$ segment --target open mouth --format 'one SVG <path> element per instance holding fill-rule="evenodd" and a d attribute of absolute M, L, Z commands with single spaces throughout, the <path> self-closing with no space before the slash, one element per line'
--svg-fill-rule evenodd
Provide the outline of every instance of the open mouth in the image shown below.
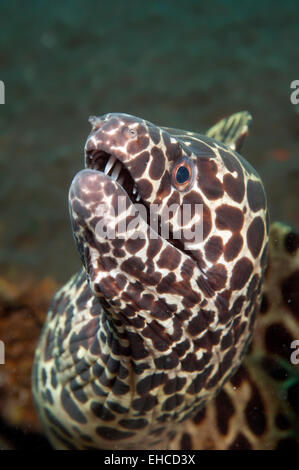
<path fill-rule="evenodd" d="M 146 223 L 150 226 L 150 210 L 148 206 L 141 198 L 137 185 L 130 174 L 130 173 L 121 161 L 114 155 L 103 150 L 95 149 L 87 152 L 86 164 L 87 168 L 99 171 L 103 173 L 118 183 L 126 192 L 129 198 L 133 204 L 137 203 L 141 204 L 145 207 L 147 215 Z M 189 250 L 185 250 L 182 240 L 174 238 L 172 231 L 169 228 L 169 237 L 167 237 L 167 241 L 174 246 L 180 251 L 184 253 L 188 252 L 189 256 L 193 257 Z M 159 214 L 157 232 L 161 237 L 162 228 L 161 230 L 161 218 Z"/>
<path fill-rule="evenodd" d="M 141 198 L 138 188 L 136 184 L 131 176 L 129 172 L 121 161 L 117 159 L 115 155 L 109 153 L 103 150 L 93 150 L 87 153 L 87 168 L 99 171 L 103 173 L 108 176 L 119 184 L 126 192 L 133 203 L 140 202 Z"/>

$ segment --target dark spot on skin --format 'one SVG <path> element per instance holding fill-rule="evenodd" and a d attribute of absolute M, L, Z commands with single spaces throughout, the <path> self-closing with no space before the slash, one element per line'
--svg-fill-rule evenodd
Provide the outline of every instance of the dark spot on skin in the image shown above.
<path fill-rule="evenodd" d="M 55 390 L 57 386 L 58 385 L 56 373 L 54 368 L 51 368 L 51 385 Z"/>
<path fill-rule="evenodd" d="M 233 364 L 233 360 L 236 354 L 235 348 L 233 347 L 231 347 L 227 352 L 224 357 L 221 363 L 219 368 L 220 370 L 220 376 L 223 377 L 230 368 L 231 370 L 231 368 Z"/>
<path fill-rule="evenodd" d="M 205 245 L 205 254 L 208 261 L 215 262 L 219 258 L 222 253 L 223 249 L 223 243 L 222 238 L 217 236 L 214 236 L 209 239 Z"/>
<path fill-rule="evenodd" d="M 232 235 L 225 245 L 224 250 L 224 257 L 226 261 L 231 261 L 236 258 L 240 251 L 243 245 L 243 237 L 238 233 Z"/>
<path fill-rule="evenodd" d="M 209 361 L 211 354 L 209 353 L 204 353 L 201 359 L 197 359 L 196 355 L 192 353 L 188 353 L 186 357 L 181 362 L 182 370 L 189 372 L 201 371 L 207 363 Z"/>
<path fill-rule="evenodd" d="M 228 321 L 231 315 L 228 306 L 229 308 L 229 303 L 231 295 L 231 290 L 226 290 L 216 296 L 215 305 L 218 310 L 220 323 L 224 324 Z"/>
<path fill-rule="evenodd" d="M 255 212 L 259 211 L 261 209 L 265 209 L 266 207 L 266 200 L 264 190 L 262 185 L 259 181 L 255 181 L 249 180 L 247 184 L 247 196 L 249 205 L 252 211 Z"/>
<path fill-rule="evenodd" d="M 163 426 L 152 430 L 151 432 L 150 430 L 150 435 L 153 435 L 158 436 L 162 434 L 165 430 L 165 427 Z M 159 445 L 160 441 L 154 441 L 153 444 L 154 446 L 156 442 L 157 445 L 158 443 Z"/>
<path fill-rule="evenodd" d="M 148 258 L 152 260 L 159 252 L 162 246 L 162 240 L 159 238 L 155 239 L 151 239 L 149 240 L 149 244 L 147 248 L 147 254 L 146 252 L 147 258 Z"/>
<path fill-rule="evenodd" d="M 168 158 L 169 161 L 173 161 L 177 160 L 182 157 L 182 149 L 178 142 L 176 143 L 171 143 L 170 139 L 170 135 L 166 132 L 162 130 L 162 136 L 164 143 L 166 147 L 166 154 Z"/>
<path fill-rule="evenodd" d="M 268 312 L 267 311 L 269 310 L 269 303 L 268 296 L 265 294 L 262 295 L 262 296 L 260 308 L 260 312 L 263 314 Z"/>
<path fill-rule="evenodd" d="M 117 429 L 103 426 L 101 426 L 96 428 L 96 432 L 98 435 L 106 440 L 119 440 L 131 437 L 135 435 L 135 433 L 133 432 L 124 432 Z"/>
<path fill-rule="evenodd" d="M 279 429 L 284 431 L 290 428 L 290 424 L 288 419 L 287 418 L 287 417 L 280 413 L 276 415 L 275 420 L 275 426 Z"/>
<path fill-rule="evenodd" d="M 232 342 L 232 336 L 231 332 L 229 332 L 224 336 L 223 337 L 221 341 L 221 345 L 220 343 L 221 350 L 224 350 L 231 346 Z"/>
<path fill-rule="evenodd" d="M 183 403 L 184 399 L 184 395 L 174 394 L 176 395 L 173 395 L 167 399 L 165 401 L 162 408 L 163 411 L 171 411 L 173 410 Z"/>
<path fill-rule="evenodd" d="M 169 379 L 167 383 L 165 385 L 163 389 L 165 394 L 172 394 L 181 390 L 184 386 L 186 382 L 186 378 L 177 376 L 177 377 L 173 379 Z"/>
<path fill-rule="evenodd" d="M 105 397 L 109 394 L 103 390 L 98 386 L 96 382 L 92 382 L 92 389 L 93 393 L 98 396 L 103 396 Z"/>
<path fill-rule="evenodd" d="M 52 413 L 47 407 L 44 407 L 44 410 L 46 415 L 48 419 L 59 431 L 60 432 L 66 436 L 71 438 L 72 436 L 70 433 L 63 425 Z"/>
<path fill-rule="evenodd" d="M 215 291 L 220 290 L 224 287 L 227 279 L 227 274 L 225 266 L 222 264 L 216 264 L 211 268 L 207 271 L 206 275 L 211 286 Z"/>
<path fill-rule="evenodd" d="M 156 198 L 154 202 L 156 204 L 160 204 L 163 200 L 165 198 L 170 194 L 172 186 L 171 185 L 171 179 L 170 175 L 168 171 L 166 171 L 161 179 L 160 185 L 156 195 Z"/>
<path fill-rule="evenodd" d="M 45 348 L 44 357 L 45 361 L 48 361 L 52 359 L 53 355 L 54 336 L 53 331 L 51 330 L 49 330 L 47 334 L 45 344 Z M 54 305 L 53 304 L 51 308 L 54 309 Z"/>
<path fill-rule="evenodd" d="M 42 382 L 43 386 L 45 386 L 47 381 L 47 375 L 46 370 L 44 367 L 42 370 Z"/>
<path fill-rule="evenodd" d="M 145 265 L 139 257 L 132 256 L 127 260 L 124 261 L 121 265 L 121 270 L 126 272 L 130 275 L 134 277 L 136 274 L 137 278 L 139 274 L 145 269 Z"/>
<path fill-rule="evenodd" d="M 235 439 L 231 444 L 229 447 L 229 450 L 251 450 L 251 446 L 250 443 L 245 436 L 241 433 L 239 433 Z"/>
<path fill-rule="evenodd" d="M 151 311 L 151 315 L 155 318 L 161 319 L 161 320 L 169 318 L 172 315 L 171 312 L 166 303 L 163 299 L 160 299 L 156 301 L 155 300 L 155 304 L 153 310 Z"/>
<path fill-rule="evenodd" d="M 167 421 L 171 416 L 169 413 L 163 413 L 163 414 L 157 417 L 157 421 L 160 423 L 163 423 Z"/>
<path fill-rule="evenodd" d="M 219 366 L 217 370 L 210 379 L 205 386 L 206 389 L 208 390 L 214 388 L 220 381 L 222 376 L 221 371 Z"/>
<path fill-rule="evenodd" d="M 162 151 L 157 147 L 153 147 L 151 150 L 152 159 L 149 170 L 149 175 L 151 179 L 156 180 L 160 179 L 164 171 L 165 167 L 165 157 Z"/>
<path fill-rule="evenodd" d="M 268 352 L 281 356 L 289 362 L 290 352 L 291 352 L 290 345 L 293 339 L 292 336 L 282 324 L 278 323 L 274 323 L 269 325 L 266 331 L 265 336 L 265 342 Z"/>
<path fill-rule="evenodd" d="M 204 349 L 209 352 L 211 351 L 213 345 L 219 344 L 220 331 L 213 331 L 207 330 L 203 336 L 202 334 L 199 338 L 195 338 L 193 344 L 194 342 L 194 350 L 196 351 L 199 349 Z"/>
<path fill-rule="evenodd" d="M 104 421 L 110 421 L 114 419 L 114 414 L 106 408 L 103 404 L 99 403 L 93 401 L 90 406 L 91 410 L 95 416 L 99 418 Z"/>
<path fill-rule="evenodd" d="M 263 270 L 264 271 L 266 267 L 267 263 L 268 255 L 268 242 L 267 242 L 264 248 L 262 255 L 260 259 L 260 263 L 261 267 Z"/>
<path fill-rule="evenodd" d="M 150 338 L 152 342 L 155 349 L 155 350 L 163 352 L 168 350 L 169 346 L 171 345 L 172 341 L 168 335 L 166 334 L 164 330 L 156 320 L 155 320 L 148 324 L 148 325 L 143 331 L 143 335 L 146 337 Z"/>
<path fill-rule="evenodd" d="M 298 400 L 299 394 L 299 383 L 295 383 L 288 388 L 287 395 L 288 401 L 296 414 L 299 415 L 299 398 Z"/>
<path fill-rule="evenodd" d="M 84 206 L 80 204 L 80 203 L 77 199 L 73 201 L 72 205 L 72 209 L 78 216 L 81 220 L 85 220 L 89 218 L 91 214 L 89 210 Z"/>
<path fill-rule="evenodd" d="M 237 176 L 239 177 L 235 178 L 230 174 L 226 174 L 223 178 L 223 186 L 225 190 L 226 193 L 235 201 L 241 203 L 244 197 L 245 191 L 245 187 L 243 179 L 243 177 Z"/>
<path fill-rule="evenodd" d="M 299 246 L 299 236 L 297 233 L 293 232 L 289 232 L 285 237 L 284 241 L 284 245 L 288 253 L 292 254 L 293 256 L 296 252 Z"/>
<path fill-rule="evenodd" d="M 181 438 L 180 445 L 180 449 L 183 450 L 191 450 L 192 448 L 192 443 L 190 434 L 186 433 L 183 433 Z"/>
<path fill-rule="evenodd" d="M 109 256 L 102 256 L 101 259 L 101 265 L 104 266 L 106 271 L 109 271 L 114 269 L 117 267 L 117 263 L 116 261 L 113 257 Z"/>
<path fill-rule="evenodd" d="M 157 127 L 150 125 L 148 126 L 148 130 L 150 137 L 156 146 L 159 143 L 161 138 L 159 130 Z"/>
<path fill-rule="evenodd" d="M 223 205 L 216 209 L 216 226 L 221 230 L 230 230 L 233 232 L 241 230 L 243 225 L 243 221 L 244 217 L 242 211 L 238 208 L 227 205 Z"/>
<path fill-rule="evenodd" d="M 246 300 L 245 296 L 239 296 L 234 302 L 232 308 L 230 309 L 230 313 L 231 317 L 236 317 L 240 312 L 243 306 L 244 301 Z"/>
<path fill-rule="evenodd" d="M 247 231 L 247 241 L 248 247 L 250 251 L 254 258 L 257 258 L 261 250 L 262 245 L 264 240 L 265 232 L 264 225 L 263 221 L 261 217 L 256 217 L 251 223 Z"/>
<path fill-rule="evenodd" d="M 149 411 L 155 407 L 158 402 L 156 396 L 153 396 L 149 394 L 146 394 L 146 395 L 140 398 L 134 400 L 132 404 L 133 409 L 139 411 L 140 413 L 144 413 Z"/>
<path fill-rule="evenodd" d="M 203 201 L 200 195 L 195 191 L 190 191 L 184 196 L 183 200 L 183 204 L 190 204 L 192 217 L 193 217 L 196 209 L 196 204 L 197 204 L 203 205 L 203 219 L 202 221 L 203 225 L 202 229 L 203 231 L 202 235 L 204 241 L 206 237 L 207 237 L 211 230 L 212 226 L 212 222 L 210 209 L 208 207 Z"/>
<path fill-rule="evenodd" d="M 284 381 L 288 379 L 288 372 L 275 360 L 269 357 L 265 357 L 262 362 L 263 369 L 266 371 L 271 378 L 277 381 Z"/>
<path fill-rule="evenodd" d="M 160 255 L 157 265 L 161 268 L 166 268 L 171 271 L 176 269 L 177 268 L 179 264 L 181 259 L 181 255 L 179 251 L 175 249 L 171 246 L 169 246 L 164 249 Z"/>
<path fill-rule="evenodd" d="M 190 321 L 188 325 L 187 330 L 192 336 L 196 336 L 203 331 L 207 329 L 209 324 L 210 324 L 214 317 L 212 312 L 202 309 L 200 309 L 199 313 Z"/>
<path fill-rule="evenodd" d="M 42 398 L 44 402 L 49 402 L 47 403 L 53 404 L 53 398 L 50 390 L 48 389 L 47 388 L 45 392 L 42 392 Z"/>
<path fill-rule="evenodd" d="M 125 242 L 125 246 L 128 251 L 130 254 L 134 254 L 138 252 L 139 250 L 143 248 L 145 244 L 145 240 L 142 238 L 138 238 L 134 239 L 130 238 Z"/>
<path fill-rule="evenodd" d="M 293 313 L 296 319 L 299 319 L 299 270 L 297 270 L 282 282 L 282 295 L 284 302 L 285 306 Z"/>
<path fill-rule="evenodd" d="M 171 369 L 175 368 L 178 364 L 178 359 L 177 355 L 173 352 L 172 352 L 168 355 L 164 356 L 160 356 L 160 357 L 155 359 L 154 361 L 157 368 L 158 369 L 165 369 L 163 370 Z"/>
<path fill-rule="evenodd" d="M 246 407 L 245 412 L 246 419 L 250 429 L 255 435 L 260 436 L 265 433 L 266 427 L 266 420 L 265 409 L 263 404 L 262 399 L 257 387 L 253 386 L 252 390 L 251 397 Z"/>
<path fill-rule="evenodd" d="M 131 354 L 132 358 L 138 360 L 138 359 L 142 359 L 148 356 L 150 354 L 149 353 L 145 347 L 144 341 L 142 337 L 137 333 L 135 333 L 131 331 L 127 331 L 127 335 L 130 345 Z"/>
<path fill-rule="evenodd" d="M 226 435 L 228 432 L 229 422 L 235 411 L 233 404 L 228 394 L 223 390 L 216 396 L 215 400 L 217 417 L 217 426 L 219 430 L 222 435 Z"/>
<path fill-rule="evenodd" d="M 150 155 L 148 151 L 144 151 L 134 159 L 130 165 L 128 165 L 130 168 L 131 175 L 133 179 L 139 178 L 143 175 L 148 163 Z"/>
<path fill-rule="evenodd" d="M 167 378 L 166 374 L 164 373 L 159 373 L 155 374 L 156 373 L 149 375 L 137 383 L 137 387 L 136 387 L 138 395 L 144 395 L 148 393 L 151 390 L 164 383 Z"/>
<path fill-rule="evenodd" d="M 239 388 L 243 381 L 247 379 L 247 373 L 245 368 L 241 365 L 238 369 L 230 379 L 230 381 L 234 387 L 235 387 Z"/>
<path fill-rule="evenodd" d="M 216 177 L 218 168 L 216 164 L 213 160 L 204 157 L 197 159 L 196 163 L 198 168 L 198 182 L 201 189 L 204 193 L 207 198 L 211 200 L 215 200 L 223 196 L 223 190 L 221 181 Z"/>
<path fill-rule="evenodd" d="M 82 359 L 78 361 L 75 365 L 76 373 L 84 382 L 89 382 L 91 373 L 90 372 L 90 365 L 83 357 Z"/>
<path fill-rule="evenodd" d="M 246 295 L 248 300 L 255 300 L 257 293 L 258 291 L 259 293 L 260 282 L 259 284 L 260 278 L 257 273 L 251 278 L 251 280 L 248 287 Z"/>
<path fill-rule="evenodd" d="M 253 268 L 252 262 L 247 258 L 243 257 L 236 263 L 233 269 L 232 273 L 231 282 L 231 286 L 232 290 L 240 290 L 244 287 L 248 280 L 252 272 Z"/>
<path fill-rule="evenodd" d="M 148 424 L 147 420 L 142 418 L 137 418 L 139 419 L 123 419 L 119 421 L 119 424 L 123 427 L 127 429 L 135 430 L 142 429 Z"/>
<path fill-rule="evenodd" d="M 115 413 L 120 414 L 128 413 L 129 409 L 123 406 L 118 403 L 114 402 L 112 402 L 108 400 L 107 403 L 107 404 L 111 410 L 113 410 Z"/>
<path fill-rule="evenodd" d="M 143 199 L 148 199 L 152 193 L 153 191 L 153 186 L 151 182 L 149 180 L 145 179 L 142 179 L 138 181 L 138 185 L 139 191 L 142 196 Z"/>
<path fill-rule="evenodd" d="M 214 296 L 215 292 L 211 285 L 206 278 L 202 274 L 196 281 L 197 284 L 200 290 L 203 294 L 203 297 L 210 298 Z"/>
<path fill-rule="evenodd" d="M 90 289 L 84 289 L 81 295 L 77 298 L 76 303 L 78 311 L 82 310 L 85 306 L 87 302 L 92 296 Z M 115 262 L 114 259 L 113 261 Z"/>
<path fill-rule="evenodd" d="M 206 415 L 206 408 L 202 406 L 192 419 L 195 424 L 200 424 L 204 419 Z"/>
<path fill-rule="evenodd" d="M 79 423 L 85 424 L 87 421 L 85 416 L 84 415 L 77 406 L 77 405 L 73 400 L 71 396 L 68 391 L 64 388 L 62 389 L 61 398 L 61 404 L 63 408 L 70 417 L 73 420 Z"/>
<path fill-rule="evenodd" d="M 80 402 L 81 403 L 86 403 L 88 399 L 81 385 L 74 379 L 70 382 L 70 387 L 76 400 Z"/>
<path fill-rule="evenodd" d="M 220 154 L 227 169 L 232 173 L 237 171 L 237 177 L 235 177 L 231 174 L 225 174 L 223 178 L 223 185 L 226 192 L 233 200 L 240 203 L 244 199 L 245 189 L 244 180 L 242 167 L 244 166 L 244 160 L 242 160 L 242 166 L 235 156 L 224 150 L 219 150 Z"/>
<path fill-rule="evenodd" d="M 173 349 L 179 357 L 183 357 L 186 351 L 189 349 L 190 345 L 190 341 L 187 339 L 183 341 L 182 342 L 177 344 Z"/>
<path fill-rule="evenodd" d="M 149 310 L 152 311 L 154 307 L 155 303 L 155 299 L 153 295 L 151 294 L 145 294 L 139 299 L 138 304 L 141 309 Z"/>
<path fill-rule="evenodd" d="M 196 377 L 191 383 L 187 390 L 187 393 L 193 395 L 198 394 L 201 390 L 205 384 L 208 377 L 212 369 L 212 367 L 208 367 L 208 368 L 196 376 Z"/>

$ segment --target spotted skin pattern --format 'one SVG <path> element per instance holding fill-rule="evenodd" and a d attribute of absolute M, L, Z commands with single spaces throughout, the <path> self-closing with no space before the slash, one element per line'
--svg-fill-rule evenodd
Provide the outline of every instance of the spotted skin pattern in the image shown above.
<path fill-rule="evenodd" d="M 214 400 L 208 402 L 193 418 L 182 424 L 180 430 L 171 442 L 170 449 L 206 449 L 259 450 L 268 449 L 291 450 L 299 450 L 299 364 L 290 360 L 293 353 L 298 362 L 299 355 L 291 345 L 299 339 L 299 235 L 286 225 L 275 222 L 270 225 L 268 263 L 263 285 L 262 304 L 255 323 L 253 337 L 250 348 L 237 372 L 226 382 L 223 388 Z"/>
<path fill-rule="evenodd" d="M 207 136 L 162 128 L 131 115 L 111 113 L 91 120 L 93 127 L 85 146 L 86 169 L 76 175 L 70 187 L 69 202 L 73 233 L 84 268 L 54 296 L 36 353 L 33 375 L 33 394 L 41 422 L 50 441 L 55 448 L 104 449 L 167 448 L 181 424 L 196 414 L 222 389 L 223 385 L 238 367 L 248 347 L 260 301 L 262 281 L 267 259 L 268 224 L 266 197 L 261 180 L 251 165 L 230 147 Z M 139 219 L 138 229 L 134 223 L 136 193 L 143 208 L 156 203 L 158 226 L 156 231 L 148 225 L 148 219 Z M 97 227 L 110 228 L 116 223 L 113 217 L 119 197 L 123 197 L 126 204 L 117 214 L 116 222 L 126 221 L 127 230 L 113 239 L 105 238 Z M 187 226 L 193 234 L 200 221 L 202 225 L 202 241 L 190 247 L 190 241 L 183 230 L 179 241 L 173 234 Z M 187 160 L 191 174 L 189 183 L 182 189 L 175 180 L 176 169 Z M 105 174 L 103 169 L 112 155 L 119 166 L 122 183 Z M 172 213 L 166 210 L 173 204 L 178 208 L 188 203 L 192 209 L 186 221 L 178 217 L 178 209 Z M 166 214 L 170 229 L 169 238 L 163 237 L 159 224 Z M 196 203 L 202 206 L 202 212 L 195 211 Z M 144 236 L 136 239 L 136 231 Z"/>

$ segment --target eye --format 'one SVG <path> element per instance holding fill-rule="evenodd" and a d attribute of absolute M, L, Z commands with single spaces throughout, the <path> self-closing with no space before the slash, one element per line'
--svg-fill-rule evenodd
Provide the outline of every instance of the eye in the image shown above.
<path fill-rule="evenodd" d="M 128 128 L 126 132 L 127 132 L 128 137 L 133 138 L 135 138 L 137 135 L 137 130 L 134 128 Z"/>
<path fill-rule="evenodd" d="M 193 179 L 193 172 L 194 174 L 193 166 L 192 162 L 184 158 L 184 159 L 180 160 L 174 167 L 172 171 L 172 175 L 173 185 L 179 190 L 184 190 L 189 186 Z"/>

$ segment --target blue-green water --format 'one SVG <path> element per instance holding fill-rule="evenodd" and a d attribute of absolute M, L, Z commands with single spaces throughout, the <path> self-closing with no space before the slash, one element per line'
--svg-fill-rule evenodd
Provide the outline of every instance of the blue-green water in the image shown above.
<path fill-rule="evenodd" d="M 299 78 L 299 14 L 297 1 L 186 1 L 86 1 L 0 1 L 0 79 L 4 81 L 6 89 L 6 104 L 0 106 L 0 156 L 1 168 L 0 205 L 0 263 L 3 270 L 23 268 L 36 271 L 40 275 L 51 274 L 63 281 L 78 267 L 78 260 L 72 240 L 66 202 L 68 187 L 73 176 L 83 165 L 83 146 L 89 130 L 87 119 L 90 114 L 103 114 L 110 111 L 125 112 L 146 118 L 157 124 L 202 131 L 222 117 L 238 110 L 249 109 L 254 118 L 251 134 L 242 152 L 260 172 L 264 180 L 270 203 L 272 219 L 282 220 L 298 227 L 299 137 L 299 115 L 290 101 L 290 82 Z"/>

